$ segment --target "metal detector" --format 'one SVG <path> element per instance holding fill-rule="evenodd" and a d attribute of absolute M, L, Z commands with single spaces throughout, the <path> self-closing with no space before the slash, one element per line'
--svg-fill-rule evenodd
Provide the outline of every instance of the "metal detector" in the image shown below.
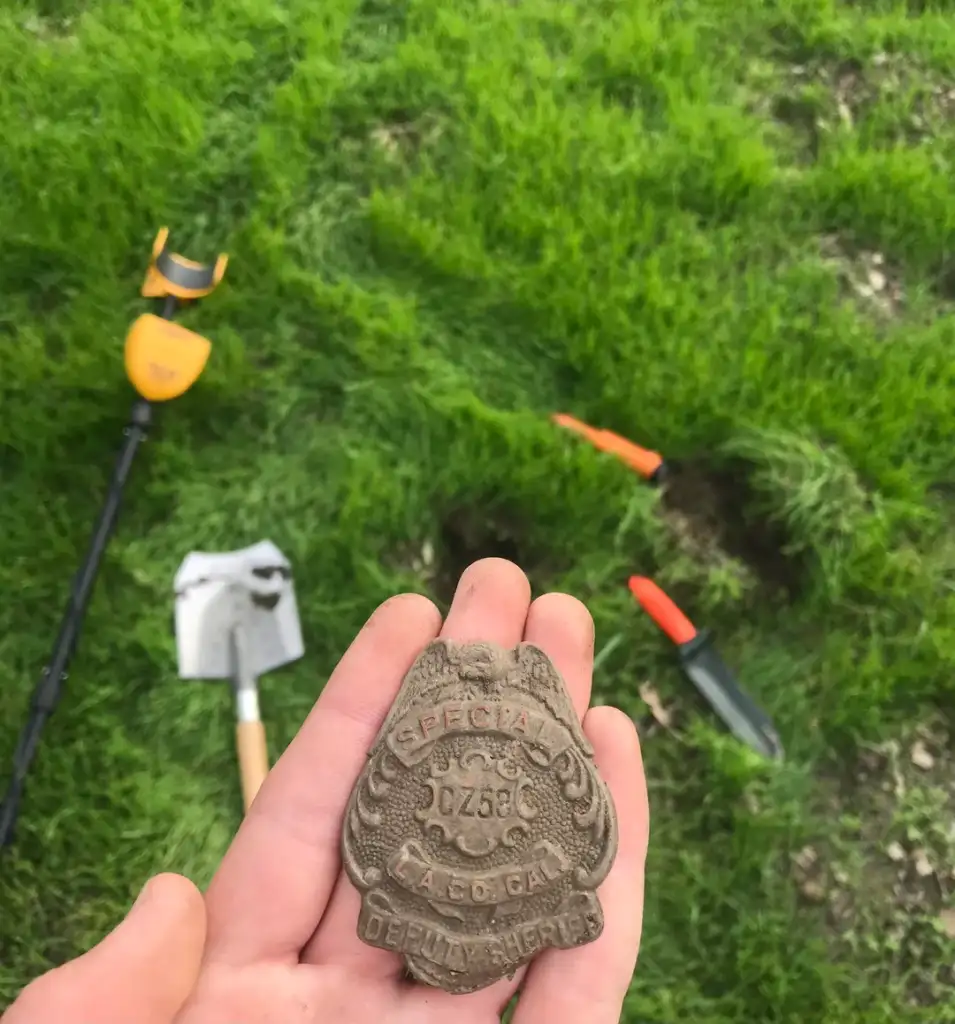
<path fill-rule="evenodd" d="M 222 253 L 213 265 L 193 262 L 168 249 L 168 228 L 161 228 L 156 237 L 149 266 L 141 290 L 141 296 L 161 301 L 161 312 L 141 314 L 129 330 L 125 346 L 125 366 L 128 378 L 140 396 L 134 403 L 101 512 L 95 524 L 84 560 L 75 577 L 50 659 L 43 670 L 31 700 L 29 717 L 16 748 L 12 776 L 0 809 L 0 848 L 11 844 L 27 775 L 38 748 L 43 727 L 59 702 L 97 573 L 117 520 L 122 495 L 138 448 L 146 438 L 153 419 L 153 403 L 167 401 L 185 393 L 201 375 L 212 349 L 209 340 L 172 321 L 180 304 L 207 296 L 218 286 L 225 273 L 228 257 Z"/>

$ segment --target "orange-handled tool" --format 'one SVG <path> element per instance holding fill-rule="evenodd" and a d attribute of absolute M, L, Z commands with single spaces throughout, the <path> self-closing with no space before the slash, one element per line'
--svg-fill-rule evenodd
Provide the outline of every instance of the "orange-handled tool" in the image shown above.
<path fill-rule="evenodd" d="M 783 757 L 782 743 L 770 719 L 739 687 L 734 676 L 713 645 L 712 635 L 706 630 L 699 631 L 665 592 L 647 577 L 632 576 L 628 583 L 631 593 L 659 627 L 676 645 L 684 672 L 736 737 L 762 755 L 776 760 Z"/>
<path fill-rule="evenodd" d="M 629 587 L 634 597 L 664 633 L 677 645 L 687 643 L 697 637 L 697 630 L 675 603 L 649 578 L 634 576 L 629 579 Z"/>
<path fill-rule="evenodd" d="M 657 452 L 643 448 L 608 430 L 597 429 L 586 424 L 567 414 L 557 413 L 552 416 L 552 421 L 579 434 L 600 450 L 614 455 L 648 480 L 657 483 L 661 482 L 666 470 L 666 465 L 662 456 Z"/>

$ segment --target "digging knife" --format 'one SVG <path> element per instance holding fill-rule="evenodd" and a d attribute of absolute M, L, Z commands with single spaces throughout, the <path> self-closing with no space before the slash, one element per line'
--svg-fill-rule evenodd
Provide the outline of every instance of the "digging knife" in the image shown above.
<path fill-rule="evenodd" d="M 675 645 L 685 673 L 735 736 L 761 755 L 776 760 L 782 760 L 783 748 L 780 739 L 770 719 L 738 685 L 734 676 L 714 646 L 712 634 L 705 630 L 699 631 L 665 592 L 648 578 L 635 576 L 629 579 L 629 588 L 640 605 Z"/>

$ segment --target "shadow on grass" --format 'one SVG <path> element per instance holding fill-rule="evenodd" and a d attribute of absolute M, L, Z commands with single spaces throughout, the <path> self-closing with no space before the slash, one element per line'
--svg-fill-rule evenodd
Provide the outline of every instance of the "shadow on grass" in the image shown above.
<path fill-rule="evenodd" d="M 527 540 L 527 531 L 519 517 L 499 507 L 485 506 L 477 502 L 472 504 L 456 504 L 447 511 L 441 520 L 435 568 L 431 583 L 432 594 L 443 613 L 449 608 L 461 575 L 472 563 L 485 558 L 500 558 L 513 562 L 525 571 L 535 591 L 540 591 L 545 579 L 553 575 L 554 561 Z"/>

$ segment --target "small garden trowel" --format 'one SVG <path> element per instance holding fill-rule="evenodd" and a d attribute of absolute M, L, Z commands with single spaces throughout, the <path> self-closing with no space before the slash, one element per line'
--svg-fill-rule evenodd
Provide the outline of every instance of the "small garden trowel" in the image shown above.
<path fill-rule="evenodd" d="M 735 736 L 755 751 L 768 758 L 782 760 L 783 748 L 775 728 L 768 717 L 738 685 L 734 676 L 713 645 L 711 634 L 705 630 L 699 631 L 661 588 L 648 578 L 635 576 L 629 579 L 629 589 L 640 605 L 676 646 L 684 672 Z"/>
<path fill-rule="evenodd" d="M 300 658 L 304 650 L 290 564 L 274 544 L 264 541 L 247 548 L 225 553 L 193 552 L 186 557 L 175 576 L 175 618 L 179 676 L 188 679 L 232 679 L 235 688 L 237 721 L 237 749 L 244 805 L 247 812 L 269 769 L 265 730 L 260 715 L 257 681 L 260 675 Z"/>

